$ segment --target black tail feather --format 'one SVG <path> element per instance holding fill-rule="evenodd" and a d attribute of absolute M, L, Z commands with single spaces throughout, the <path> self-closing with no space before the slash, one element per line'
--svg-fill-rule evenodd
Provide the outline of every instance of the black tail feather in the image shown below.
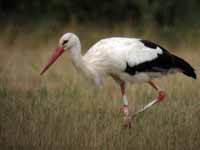
<path fill-rule="evenodd" d="M 184 60 L 176 56 L 172 56 L 175 57 L 173 59 L 174 63 L 177 68 L 181 69 L 182 73 L 186 75 L 187 76 L 191 77 L 195 79 L 197 78 L 194 68 L 188 63 Z"/>

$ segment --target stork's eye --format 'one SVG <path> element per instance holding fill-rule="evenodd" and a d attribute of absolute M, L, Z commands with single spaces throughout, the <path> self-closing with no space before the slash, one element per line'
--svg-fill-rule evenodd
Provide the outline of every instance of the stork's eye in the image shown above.
<path fill-rule="evenodd" d="M 63 45 L 69 42 L 67 41 L 69 40 L 64 40 L 63 43 Z"/>

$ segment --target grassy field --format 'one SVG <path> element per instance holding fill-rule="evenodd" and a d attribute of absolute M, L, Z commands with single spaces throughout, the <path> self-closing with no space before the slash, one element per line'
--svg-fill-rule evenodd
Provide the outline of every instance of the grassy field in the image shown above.
<path fill-rule="evenodd" d="M 109 77 L 102 88 L 94 88 L 85 81 L 76 71 L 69 61 L 66 54 L 43 76 L 39 76 L 41 69 L 46 62 L 52 50 L 56 47 L 59 36 L 65 31 L 64 26 L 60 31 L 54 29 L 45 33 L 43 28 L 32 30 L 18 30 L 15 28 L 8 28 L 1 32 L 0 39 L 0 149 L 74 149 L 111 150 L 117 149 L 121 150 L 126 149 L 149 150 L 198 150 L 200 146 L 200 79 L 194 80 L 179 74 L 160 79 L 156 81 L 168 94 L 165 101 L 135 118 L 132 122 L 132 129 L 123 129 L 123 116 L 120 110 L 122 103 L 119 88 Z M 96 31 L 92 28 L 88 33 L 82 32 L 86 29 L 77 29 L 70 27 L 70 31 L 78 33 L 81 37 L 84 49 L 88 48 L 92 43 L 103 37 L 114 35 L 139 35 L 144 38 L 151 39 L 165 43 L 157 37 L 148 32 L 141 34 L 130 32 L 130 30 L 112 30 L 111 32 L 103 31 Z M 156 95 L 155 91 L 146 84 L 136 85 L 129 85 L 128 93 L 131 112 L 134 112 L 153 99 Z M 190 49 L 194 43 L 178 43 L 174 49 L 174 53 L 186 59 L 196 68 L 198 77 L 200 66 L 200 49 Z M 171 48 L 172 47 L 168 42 L 165 47 Z"/>

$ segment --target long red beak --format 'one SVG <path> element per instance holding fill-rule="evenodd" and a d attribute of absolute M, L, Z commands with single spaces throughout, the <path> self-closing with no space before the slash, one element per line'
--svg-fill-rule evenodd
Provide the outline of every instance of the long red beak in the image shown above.
<path fill-rule="evenodd" d="M 56 61 L 59 56 L 62 56 L 60 55 L 64 52 L 64 48 L 61 48 L 59 47 L 55 49 L 47 64 L 43 69 L 40 74 L 41 75 Z"/>

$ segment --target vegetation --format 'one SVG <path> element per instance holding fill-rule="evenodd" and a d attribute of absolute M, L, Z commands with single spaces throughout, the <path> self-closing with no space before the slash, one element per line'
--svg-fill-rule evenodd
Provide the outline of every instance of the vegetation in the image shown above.
<path fill-rule="evenodd" d="M 80 0 L 36 0 L 32 1 L 22 0 L 15 1 L 9 0 L 2 0 L 0 3 L 0 17 L 2 17 L 1 22 L 5 22 L 5 20 L 15 19 L 18 22 L 23 20 L 23 22 L 41 20 L 55 19 L 58 21 L 70 21 L 73 19 L 79 22 L 84 23 L 93 23 L 97 24 L 102 23 L 109 24 L 113 24 L 121 22 L 127 22 L 136 24 L 151 23 L 158 25 L 160 27 L 167 26 L 188 25 L 199 26 L 200 4 L 199 0 L 160 0 L 101 0 L 85 0 L 84 2 Z"/>
<path fill-rule="evenodd" d="M 108 149 L 167 150 L 198 150 L 200 146 L 200 91 L 200 79 L 194 80 L 179 74 L 155 81 L 168 93 L 166 100 L 132 120 L 133 125 L 131 129 L 124 129 L 122 123 L 123 115 L 120 110 L 122 102 L 118 86 L 108 77 L 102 88 L 95 88 L 87 83 L 83 77 L 76 72 L 67 58 L 67 52 L 60 59 L 44 76 L 38 76 L 53 49 L 57 46 L 58 38 L 65 32 L 74 32 L 79 36 L 82 43 L 83 53 L 94 43 L 102 38 L 113 36 L 122 36 L 137 37 L 154 41 L 189 61 L 195 67 L 198 78 L 200 71 L 199 48 L 200 32 L 199 28 L 200 4 L 198 0 L 167 0 L 84 0 L 39 0 L 30 1 L 24 0 L 13 1 L 9 0 L 0 0 L 0 6 L 0 149 L 79 149 L 104 150 Z M 134 112 L 146 104 L 156 96 L 155 91 L 146 84 L 129 86 L 128 93 L 131 112 Z"/>
<path fill-rule="evenodd" d="M 93 89 L 80 75 L 78 75 L 67 58 L 67 52 L 43 77 L 39 76 L 42 67 L 46 62 L 50 54 L 57 44 L 58 39 L 61 33 L 65 30 L 65 26 L 56 27 L 47 33 L 45 27 L 37 28 L 25 28 L 26 30 L 19 29 L 12 26 L 1 31 L 0 38 L 0 149 L 7 149 L 95 149 L 99 150 L 106 149 L 135 149 L 142 150 L 146 149 L 151 150 L 175 150 L 179 149 L 198 150 L 200 146 L 200 102 L 199 104 L 200 95 L 199 91 L 200 85 L 199 79 L 193 80 L 182 75 L 171 76 L 156 81 L 168 94 L 165 101 L 132 120 L 133 125 L 131 129 L 124 129 L 122 123 L 123 116 L 120 108 L 122 104 L 119 89 L 111 79 L 107 80 L 102 88 L 97 88 Z M 84 49 L 86 49 L 94 42 L 103 37 L 114 35 L 136 35 L 148 39 L 153 39 L 167 48 L 174 47 L 175 53 L 189 61 L 197 70 L 197 76 L 199 73 L 199 56 L 200 52 L 189 43 L 180 43 L 173 46 L 156 36 L 154 31 L 150 31 L 142 33 L 133 31 L 128 27 L 112 29 L 103 29 L 91 28 L 85 31 L 86 27 L 78 27 L 75 25 L 69 26 L 67 30 L 77 33 L 81 38 Z M 136 111 L 155 97 L 155 91 L 146 84 L 140 85 L 136 84 L 130 86 L 128 91 L 130 106 L 132 112 Z M 188 51 L 185 47 L 190 47 L 190 51 Z"/>

